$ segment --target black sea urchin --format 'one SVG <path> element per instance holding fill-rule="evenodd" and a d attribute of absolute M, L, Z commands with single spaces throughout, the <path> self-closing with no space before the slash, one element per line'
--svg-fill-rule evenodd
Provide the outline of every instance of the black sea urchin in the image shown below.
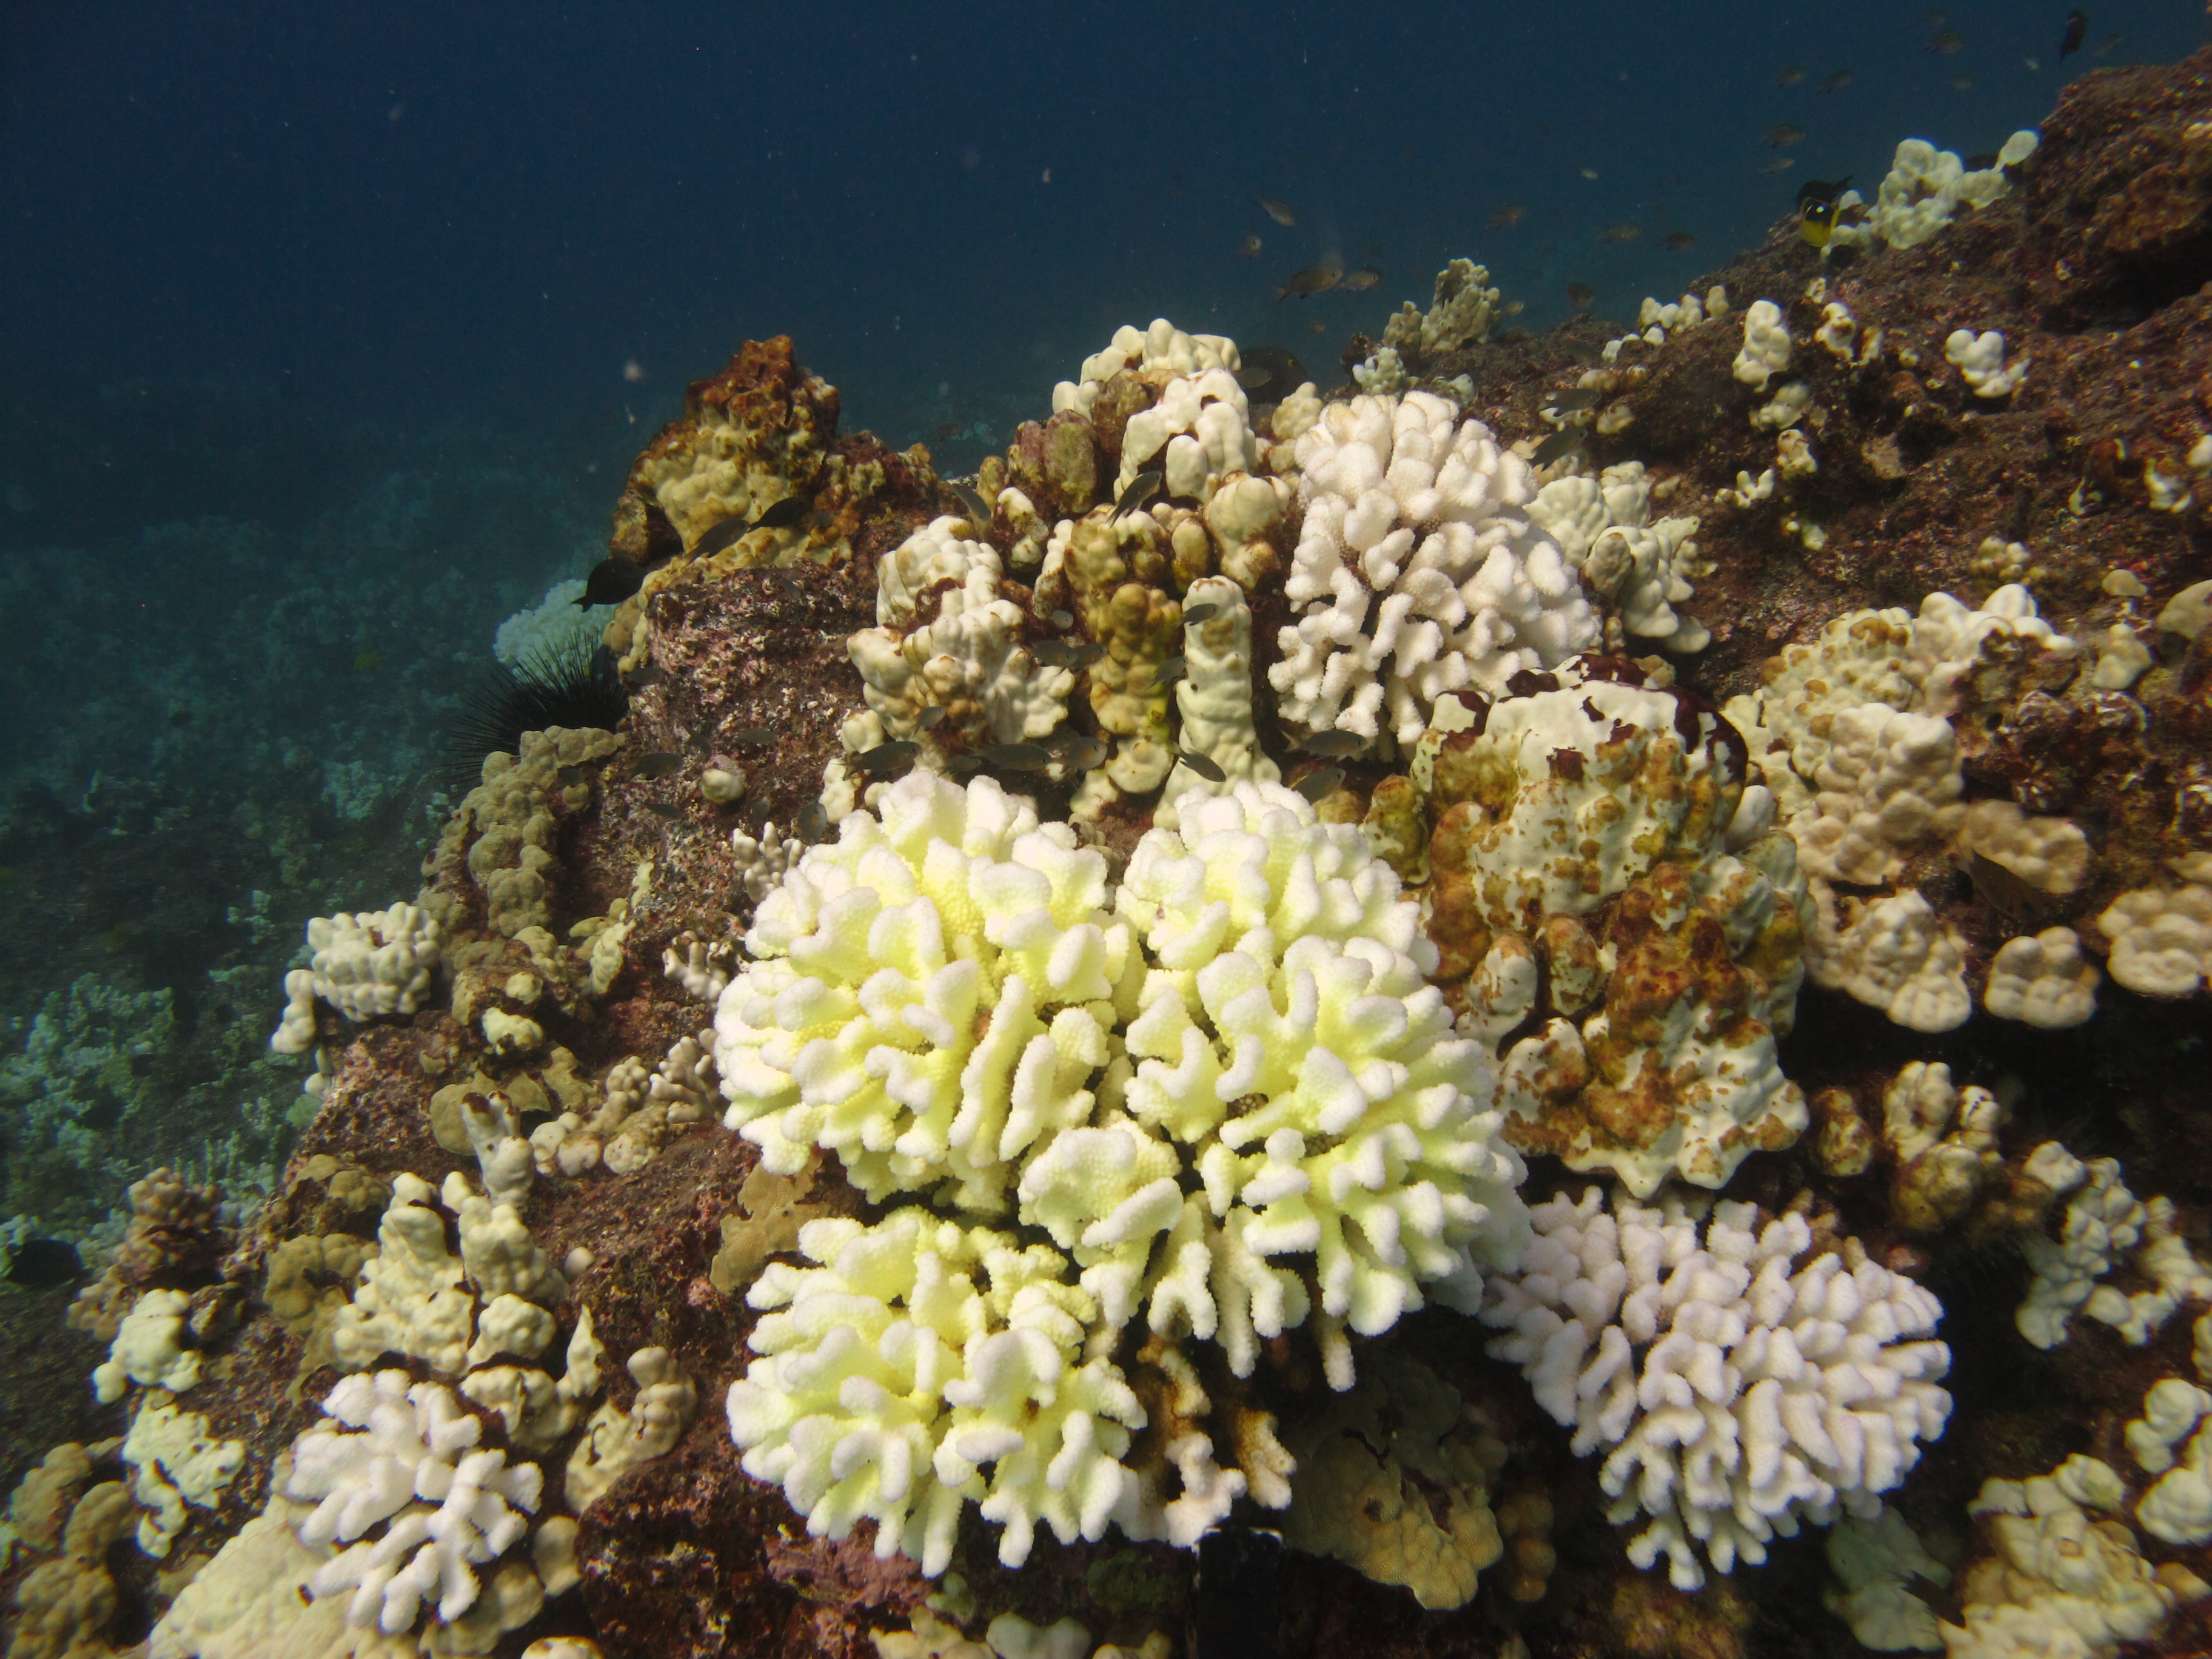
<path fill-rule="evenodd" d="M 457 797 L 479 782 L 483 758 L 493 752 L 515 753 L 522 733 L 556 727 L 615 729 L 628 710 L 628 696 L 611 653 L 586 633 L 533 649 L 512 667 L 498 662 L 468 694 L 451 734 L 438 781 Z"/>

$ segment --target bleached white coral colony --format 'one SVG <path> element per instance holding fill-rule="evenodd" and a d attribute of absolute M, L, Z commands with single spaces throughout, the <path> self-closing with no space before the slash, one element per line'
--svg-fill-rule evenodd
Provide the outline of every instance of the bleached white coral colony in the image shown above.
<path fill-rule="evenodd" d="M 1285 589 L 1300 618 L 1279 632 L 1281 660 L 1268 671 L 1285 720 L 1300 732 L 1341 731 L 1358 735 L 1381 753 L 1419 738 L 1438 697 L 1470 686 L 1496 695 L 1518 670 L 1548 667 L 1597 642 L 1600 623 L 1572 567 L 1526 511 L 1537 493 L 1532 470 L 1448 398 L 1417 391 L 1400 397 L 1364 396 L 1329 406 L 1295 445 L 1304 521 Z"/>
<path fill-rule="evenodd" d="M 305 1053 L 313 1044 L 313 1002 L 319 998 L 356 1022 L 416 1012 L 426 1001 L 441 958 L 439 923 L 415 904 L 396 903 L 381 911 L 350 913 L 310 920 L 306 929 L 311 966 L 286 974 L 287 1010 L 270 1044 L 277 1053 Z"/>
<path fill-rule="evenodd" d="M 957 728 L 989 742 L 1014 742 L 1049 734 L 1064 717 L 1074 677 L 1064 667 L 1041 667 L 1020 641 L 1021 611 L 1000 593 L 1001 561 L 994 547 L 959 536 L 963 520 L 942 516 L 915 532 L 878 564 L 877 628 L 852 635 L 848 653 L 864 679 L 866 701 L 892 738 L 908 738 L 919 731 L 925 709 L 942 708 Z"/>
<path fill-rule="evenodd" d="M 495 1559 L 523 1537 L 541 1497 L 541 1471 L 535 1463 L 507 1464 L 502 1450 L 478 1446 L 483 1425 L 448 1389 L 392 1370 L 344 1376 L 322 1403 L 327 1417 L 295 1441 L 286 1494 L 317 1504 L 298 1531 L 308 1546 L 344 1545 L 315 1572 L 311 1590 L 319 1597 L 351 1590 L 348 1623 L 393 1634 L 412 1629 L 427 1602 L 442 1624 L 456 1621 L 478 1597 L 477 1566 Z"/>
<path fill-rule="evenodd" d="M 1164 1449 L 1182 1484 L 1175 1497 L 1119 1461 L 1146 1416 L 1111 1355 L 1136 1320 L 1165 1343 L 1213 1342 L 1235 1375 L 1250 1376 L 1262 1340 L 1312 1322 L 1334 1387 L 1352 1384 L 1350 1334 L 1376 1335 L 1431 1298 L 1472 1312 L 1488 1271 L 1516 1261 L 1528 1235 L 1518 1158 L 1499 1140 L 1492 1064 L 1480 1046 L 1454 1036 L 1415 907 L 1356 828 L 1320 823 L 1306 801 L 1279 786 L 1245 781 L 1180 801 L 1182 830 L 1148 831 L 1113 890 L 1104 858 L 985 777 L 961 787 L 919 772 L 887 789 L 878 817 L 854 815 L 764 900 L 715 1022 L 727 1122 L 785 1174 L 827 1149 L 872 1200 L 926 1192 L 979 1225 L 908 1205 L 877 1224 L 817 1219 L 799 1231 L 806 1267 L 771 1264 L 754 1287 L 756 1360 L 728 1394 L 728 1418 L 748 1472 L 780 1484 L 817 1534 L 842 1537 L 862 1515 L 878 1522 L 878 1553 L 902 1550 L 941 1573 L 964 1503 L 1002 1525 L 1001 1559 L 1021 1562 L 1040 1520 L 1063 1539 L 1098 1538 L 1110 1520 L 1131 1534 L 1190 1544 L 1243 1492 L 1286 1501 L 1271 1471 L 1218 1468 L 1209 1437 L 1194 1427 Z M 1040 1228 L 1054 1243 L 1024 1245 L 992 1218 Z"/>
<path fill-rule="evenodd" d="M 1573 1430 L 1577 1455 L 1608 1449 L 1599 1475 L 1615 1523 L 1648 1515 L 1651 1523 L 1629 1544 L 1631 1560 L 1647 1568 L 1664 1555 L 1672 1583 L 1687 1591 L 1704 1584 L 1700 1553 L 1722 1573 L 1741 1559 L 1760 1564 L 1772 1536 L 1794 1536 L 1802 1521 L 1827 1525 L 1841 1510 L 1870 1521 L 1948 1419 L 1948 1348 L 1931 1340 L 1942 1307 L 1926 1289 L 1866 1259 L 1854 1242 L 1820 1243 L 1803 1216 L 1789 1213 L 1760 1224 L 1755 1206 L 1720 1202 L 1705 1219 L 1674 1196 L 1652 1207 L 1620 1200 L 1609 1212 L 1594 1188 L 1577 1200 L 1561 1195 L 1532 1210 L 1536 1238 L 1518 1272 L 1495 1282 L 1482 1319 L 1507 1331 L 1490 1351 L 1522 1366 L 1545 1411 Z"/>

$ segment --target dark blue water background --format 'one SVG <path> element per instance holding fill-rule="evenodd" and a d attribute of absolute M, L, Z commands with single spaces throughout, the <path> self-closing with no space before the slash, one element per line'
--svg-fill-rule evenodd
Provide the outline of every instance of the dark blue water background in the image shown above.
<path fill-rule="evenodd" d="M 655 422 L 742 337 L 785 331 L 847 395 L 848 418 L 901 442 L 981 417 L 997 441 L 1118 324 L 1167 313 L 1183 326 L 1285 343 L 1326 364 L 1351 327 L 1370 330 L 1455 254 L 1484 259 L 1539 328 L 1564 314 L 1568 279 L 1594 287 L 1601 314 L 1629 317 L 1645 292 L 1669 298 L 1788 211 L 1798 180 L 1851 173 L 1870 186 L 1906 135 L 1972 154 L 2042 117 L 2065 77 L 2103 63 L 2171 60 L 2201 43 L 2205 15 L 2185 0 L 2092 6 L 2088 50 L 2059 64 L 2064 5 L 1862 3 L 951 6 L 102 3 L 10 5 L 0 43 L 1 325 L 8 354 L 75 379 L 225 377 L 279 389 L 306 406 L 571 432 Z M 1271 285 L 1320 259 L 1386 270 L 1378 289 L 1278 305 Z M 1296 229 L 1272 224 L 1254 204 L 1263 191 L 1297 210 Z M 1787 120 L 1809 136 L 1778 152 L 1761 135 Z M 1510 231 L 1484 226 L 1510 200 L 1528 210 Z M 1617 221 L 1642 226 L 1634 243 L 1594 240 Z M 1964 35 L 1955 53 L 1927 49 L 1939 27 Z M 1660 244 L 1671 228 L 1698 238 L 1680 253 Z"/>

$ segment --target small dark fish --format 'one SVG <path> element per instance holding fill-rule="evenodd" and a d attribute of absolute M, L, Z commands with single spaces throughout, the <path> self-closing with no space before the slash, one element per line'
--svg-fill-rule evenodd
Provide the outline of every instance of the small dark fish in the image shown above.
<path fill-rule="evenodd" d="M 1957 30 L 1943 27 L 1929 37 L 1926 48 L 1929 52 L 1941 55 L 1954 53 L 1960 50 L 1965 43 L 1965 37 Z"/>
<path fill-rule="evenodd" d="M 1762 175 L 1771 175 L 1786 172 L 1796 165 L 1794 159 L 1787 156 L 1775 157 L 1762 165 L 1758 170 Z"/>
<path fill-rule="evenodd" d="M 1346 775 L 1340 768 L 1326 768 L 1309 774 L 1295 786 L 1296 791 L 1310 803 L 1317 804 L 1332 793 L 1343 783 Z"/>
<path fill-rule="evenodd" d="M 646 801 L 641 804 L 645 810 L 665 819 L 673 820 L 685 816 L 684 809 L 677 805 L 661 802 Z"/>
<path fill-rule="evenodd" d="M 50 1289 L 70 1283 L 82 1275 L 85 1267 L 76 1248 L 66 1241 L 41 1237 L 26 1239 L 11 1251 L 4 1277 L 10 1283 L 30 1289 Z"/>
<path fill-rule="evenodd" d="M 1526 301 L 1519 299 L 1507 300 L 1500 308 L 1502 314 L 1508 317 L 1518 315 L 1526 309 Z"/>
<path fill-rule="evenodd" d="M 706 556 L 718 552 L 732 545 L 756 526 L 742 518 L 734 516 L 720 521 L 707 531 L 690 550 L 694 556 Z"/>
<path fill-rule="evenodd" d="M 830 827 L 826 810 L 817 799 L 808 801 L 799 809 L 795 820 L 796 835 L 802 843 L 810 845 L 819 840 Z"/>
<path fill-rule="evenodd" d="M 1093 642 L 1085 641 L 1074 647 L 1075 657 L 1073 665 L 1079 668 L 1086 666 L 1102 658 L 1105 653 L 1105 647 Z"/>
<path fill-rule="evenodd" d="M 1307 325 L 1309 332 L 1320 337 L 1327 332 L 1327 325 L 1323 319 L 1318 317 L 1309 318 Z"/>
<path fill-rule="evenodd" d="M 792 527 L 805 517 L 811 507 L 811 495 L 793 494 L 781 498 L 764 509 L 753 522 L 753 527 L 780 529 Z"/>
<path fill-rule="evenodd" d="M 1347 273 L 1338 286 L 1350 291 L 1364 291 L 1379 285 L 1385 277 L 1381 267 L 1370 264 Z"/>
<path fill-rule="evenodd" d="M 1809 71 L 1805 65 L 1790 65 L 1779 71 L 1776 77 L 1776 84 L 1782 87 L 1794 86 L 1804 81 Z"/>
<path fill-rule="evenodd" d="M 1275 222 L 1286 228 L 1295 227 L 1297 222 L 1294 210 L 1287 204 L 1279 200 L 1264 197 L 1257 198 L 1258 205 Z"/>
<path fill-rule="evenodd" d="M 1208 600 L 1185 606 L 1182 615 L 1182 622 L 1187 626 L 1194 626 L 1210 620 L 1221 612 L 1224 608 L 1219 602 Z"/>
<path fill-rule="evenodd" d="M 1832 72 L 1824 77 L 1820 84 L 1822 91 L 1832 93 L 1840 90 L 1850 84 L 1854 77 L 1854 71 L 1849 69 L 1843 69 Z"/>
<path fill-rule="evenodd" d="M 971 522 L 980 526 L 988 526 L 993 518 L 992 511 L 976 489 L 966 484 L 946 480 L 946 487 L 958 498 L 968 511 Z"/>
<path fill-rule="evenodd" d="M 1240 257 L 1249 259 L 1256 258 L 1262 249 L 1261 239 L 1257 234 L 1249 234 L 1240 246 L 1239 252 Z"/>
<path fill-rule="evenodd" d="M 1187 670 L 1187 659 L 1181 655 L 1174 655 L 1163 659 L 1154 672 L 1154 680 L 1157 686 L 1164 689 L 1184 678 Z"/>
<path fill-rule="evenodd" d="M 621 603 L 638 592 L 647 573 L 644 565 L 611 556 L 594 567 L 587 577 L 584 592 L 573 601 L 576 607 L 584 609 Z"/>
<path fill-rule="evenodd" d="M 1325 730 L 1307 734 L 1299 745 L 1309 752 L 1333 758 L 1346 757 L 1361 751 L 1368 746 L 1369 740 L 1354 732 L 1340 730 Z"/>
<path fill-rule="evenodd" d="M 991 744 L 980 751 L 985 763 L 1006 769 L 1028 771 L 1041 770 L 1049 763 L 1051 757 L 1048 750 L 1036 744 L 1026 743 Z"/>
<path fill-rule="evenodd" d="M 2084 42 L 2089 19 L 2085 12 L 2077 9 L 2069 11 L 2058 49 L 2058 56 L 2061 60 L 2081 49 Z"/>
<path fill-rule="evenodd" d="M 1561 429 L 1542 441 L 1534 453 L 1531 465 L 1540 469 L 1583 450 L 1587 441 L 1589 428 L 1581 426 L 1571 426 Z"/>
<path fill-rule="evenodd" d="M 1206 781 L 1215 783 L 1221 783 L 1226 781 L 1226 775 L 1223 769 L 1209 757 L 1188 750 L 1177 750 L 1177 758 L 1183 765 Z"/>
<path fill-rule="evenodd" d="M 1595 296 L 1594 290 L 1587 285 L 1578 282 L 1569 282 L 1565 288 L 1571 307 L 1577 311 L 1589 309 L 1594 303 Z"/>
<path fill-rule="evenodd" d="M 1039 664 L 1050 667 L 1072 668 L 1076 663 L 1076 652 L 1071 645 L 1060 641 L 1046 640 L 1031 646 L 1032 654 Z"/>
<path fill-rule="evenodd" d="M 1307 378 L 1302 365 L 1293 354 L 1277 347 L 1262 345 L 1243 349 L 1240 354 L 1240 366 L 1235 372 L 1240 387 L 1255 395 L 1255 401 L 1279 402 Z"/>
<path fill-rule="evenodd" d="M 1604 389 L 1597 386 L 1583 386 L 1546 397 L 1542 401 L 1543 406 L 1559 412 L 1573 412 L 1591 408 L 1602 400 L 1606 395 Z"/>
<path fill-rule="evenodd" d="M 1966 867 L 1978 897 L 2002 915 L 2011 918 L 2031 914 L 2045 902 L 2045 896 L 2009 867 L 1975 850 L 1969 854 Z"/>
<path fill-rule="evenodd" d="M 959 422 L 945 422 L 932 428 L 931 436 L 933 441 L 942 442 L 949 441 L 957 436 L 963 428 Z"/>
<path fill-rule="evenodd" d="M 2001 161 L 1999 155 L 1994 152 L 1975 154 L 1966 158 L 1965 166 L 1968 171 L 1985 171 L 1996 167 Z"/>
<path fill-rule="evenodd" d="M 1063 629 L 1072 627 L 1076 620 L 1073 613 L 1063 609 L 1056 609 L 1050 615 L 1049 619 L 1054 626 Z"/>
<path fill-rule="evenodd" d="M 641 754 L 635 758 L 635 769 L 637 775 L 649 779 L 665 777 L 679 770 L 683 763 L 682 757 L 677 753 L 662 751 Z"/>
<path fill-rule="evenodd" d="M 1503 205 L 1491 215 L 1486 222 L 1486 228 L 1495 230 L 1511 228 L 1522 219 L 1527 210 L 1524 204 L 1515 202 Z"/>
<path fill-rule="evenodd" d="M 1277 301 L 1288 297 L 1303 298 L 1330 290 L 1338 284 L 1343 274 L 1340 268 L 1324 264 L 1304 268 L 1292 274 L 1276 292 Z"/>
<path fill-rule="evenodd" d="M 1696 236 L 1692 233 L 1681 229 L 1668 233 L 1663 239 L 1663 245 L 1668 250 L 1676 252 L 1685 251 L 1695 245 Z"/>
<path fill-rule="evenodd" d="M 1781 148 L 1793 146 L 1802 142 L 1807 135 L 1805 130 L 1793 124 L 1781 123 L 1769 128 L 1762 141 L 1770 147 Z"/>
<path fill-rule="evenodd" d="M 1607 227 L 1599 233 L 1598 240 L 1624 243 L 1636 240 L 1640 234 L 1640 227 L 1632 222 L 1620 222 Z"/>
<path fill-rule="evenodd" d="M 923 708 L 915 719 L 916 730 L 926 732 L 934 728 L 945 716 L 945 711 L 941 705 L 930 705 Z"/>
<path fill-rule="evenodd" d="M 665 672 L 656 665 L 647 664 L 628 677 L 628 683 L 633 689 L 644 689 L 664 683 L 668 677 Z"/>
<path fill-rule="evenodd" d="M 1102 739 L 1095 736 L 1085 735 L 1068 744 L 1063 752 L 1063 759 L 1066 765 L 1076 770 L 1089 771 L 1102 764 L 1110 752 L 1109 746 Z"/>
<path fill-rule="evenodd" d="M 1161 489 L 1164 475 L 1162 470 L 1152 470 L 1139 473 L 1121 493 L 1109 520 L 1109 526 L 1125 514 L 1142 509 Z"/>
<path fill-rule="evenodd" d="M 1972 89 L 1975 83 L 1973 77 L 1968 75 L 1962 74 L 1949 77 L 1948 84 L 1953 89 L 1963 91 Z"/>
<path fill-rule="evenodd" d="M 2125 40 L 2125 34 L 2116 33 L 2101 40 L 2091 49 L 2094 56 L 2100 58 L 2106 56 L 2118 48 Z"/>
<path fill-rule="evenodd" d="M 979 769 L 984 763 L 981 757 L 973 753 L 963 753 L 953 756 L 948 762 L 946 769 L 949 775 L 957 776 L 965 775 Z"/>
<path fill-rule="evenodd" d="M 774 741 L 775 735 L 772 729 L 765 727 L 744 728 L 727 739 L 733 747 L 741 748 L 758 747 Z"/>
<path fill-rule="evenodd" d="M 920 745 L 910 740 L 900 739 L 884 743 L 854 757 L 850 764 L 856 772 L 873 781 L 881 781 L 900 775 L 910 768 Z"/>

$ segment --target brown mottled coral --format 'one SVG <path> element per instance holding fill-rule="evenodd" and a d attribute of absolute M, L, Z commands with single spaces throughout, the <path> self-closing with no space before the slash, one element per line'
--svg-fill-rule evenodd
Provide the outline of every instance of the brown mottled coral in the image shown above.
<path fill-rule="evenodd" d="M 87 1330 L 103 1340 L 112 1340 L 131 1304 L 144 1291 L 155 1288 L 195 1290 L 213 1280 L 231 1242 L 231 1231 L 220 1220 L 223 1191 L 218 1187 L 194 1185 L 176 1171 L 165 1167 L 152 1171 L 129 1188 L 133 1215 L 103 1277 L 79 1293 L 68 1315 L 70 1328 Z"/>
<path fill-rule="evenodd" d="M 1415 750 L 1415 781 L 1427 781 L 1437 823 L 1430 839 L 1426 925 L 1439 950 L 1438 977 L 1466 1012 L 1462 1026 L 1494 1045 L 1503 1063 L 1509 1138 L 1525 1152 L 1553 1153 L 1576 1170 L 1609 1169 L 1644 1195 L 1671 1175 L 1711 1188 L 1723 1184 L 1749 1152 L 1789 1146 L 1808 1122 L 1803 1097 L 1780 1073 L 1774 1042 L 1790 1025 L 1803 969 L 1804 889 L 1786 837 L 1770 830 L 1727 851 L 1728 833 L 1743 794 L 1747 763 L 1741 738 L 1697 697 L 1651 682 L 1631 664 L 1592 657 L 1515 681 L 1516 694 L 1494 704 L 1452 702 Z"/>
<path fill-rule="evenodd" d="M 651 568 L 643 589 L 617 610 L 604 636 L 629 669 L 647 660 L 646 614 L 656 592 L 754 568 L 832 565 L 884 552 L 927 515 L 940 490 L 925 450 L 892 453 L 868 433 L 840 439 L 837 390 L 799 365 L 788 336 L 745 342 L 720 373 L 688 388 L 684 414 L 661 431 L 635 460 L 614 515 L 611 556 Z M 732 522 L 754 525 L 770 508 L 793 496 L 806 499 L 808 507 L 795 521 L 728 532 Z M 719 529 L 718 545 L 705 557 L 692 558 L 702 539 Z"/>
<path fill-rule="evenodd" d="M 731 518 L 750 520 L 786 495 L 812 493 L 821 483 L 841 412 L 837 390 L 799 366 L 790 337 L 779 335 L 765 342 L 746 341 L 720 373 L 688 386 L 684 416 L 667 425 L 636 458 L 615 512 L 611 548 L 614 555 L 642 564 L 695 547 L 709 529 Z"/>

